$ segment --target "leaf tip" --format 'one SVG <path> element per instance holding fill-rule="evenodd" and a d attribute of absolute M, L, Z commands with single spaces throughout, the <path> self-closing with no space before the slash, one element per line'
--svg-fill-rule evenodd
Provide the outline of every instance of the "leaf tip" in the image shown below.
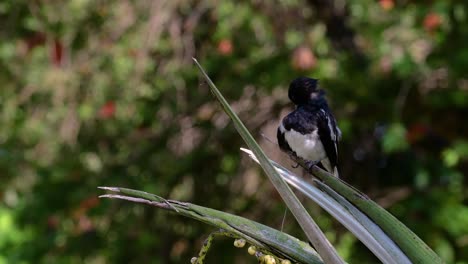
<path fill-rule="evenodd" d="M 116 192 L 120 192 L 120 189 L 116 187 L 111 187 L 101 186 L 96 187 L 99 189 L 111 191 Z"/>
<path fill-rule="evenodd" d="M 251 150 L 246 148 L 242 148 L 241 146 L 240 150 L 250 155 L 253 154 Z"/>

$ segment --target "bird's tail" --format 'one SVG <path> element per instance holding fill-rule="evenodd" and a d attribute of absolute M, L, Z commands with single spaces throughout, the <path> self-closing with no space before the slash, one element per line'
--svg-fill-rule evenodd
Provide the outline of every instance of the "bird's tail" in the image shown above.
<path fill-rule="evenodd" d="M 339 178 L 339 176 L 338 167 L 336 165 L 332 167 L 332 166 L 328 158 L 326 158 L 319 163 L 321 165 L 322 165 L 321 167 L 328 172 Z"/>

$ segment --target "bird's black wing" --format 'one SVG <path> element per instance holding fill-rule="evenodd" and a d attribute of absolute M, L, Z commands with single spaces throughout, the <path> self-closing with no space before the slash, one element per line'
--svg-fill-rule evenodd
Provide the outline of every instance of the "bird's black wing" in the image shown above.
<path fill-rule="evenodd" d="M 317 128 L 315 120 L 312 117 L 311 113 L 306 111 L 303 108 L 299 108 L 289 114 L 285 117 L 283 119 L 277 131 L 277 136 L 278 144 L 281 149 L 286 152 L 294 152 L 291 148 L 285 138 L 285 132 L 293 129 L 293 130 L 302 134 L 309 134 L 316 130 Z"/>
<path fill-rule="evenodd" d="M 281 126 L 277 128 L 277 138 L 278 144 L 281 150 L 288 153 L 292 152 L 292 150 L 285 138 L 285 131 L 282 131 Z"/>
<path fill-rule="evenodd" d="M 317 128 L 317 123 L 311 112 L 301 107 L 299 107 L 288 115 L 283 119 L 283 124 L 286 130 L 294 129 L 296 131 L 304 135 L 313 133 Z"/>
<path fill-rule="evenodd" d="M 337 142 L 339 138 L 339 132 L 334 118 L 331 114 L 324 110 L 320 110 L 322 111 L 317 112 L 317 119 L 318 133 L 321 141 L 331 165 L 332 169 L 336 168 L 338 163 L 337 150 Z"/>

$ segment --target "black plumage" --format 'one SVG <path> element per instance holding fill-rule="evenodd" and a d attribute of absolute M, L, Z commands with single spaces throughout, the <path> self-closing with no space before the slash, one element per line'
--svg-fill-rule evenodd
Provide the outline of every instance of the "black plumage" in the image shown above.
<path fill-rule="evenodd" d="M 338 177 L 338 157 L 337 144 L 340 137 L 341 133 L 329 108 L 325 96 L 325 92 L 318 88 L 318 80 L 305 77 L 301 77 L 294 80 L 290 85 L 288 95 L 291 101 L 296 105 L 296 109 L 287 115 L 282 121 L 279 127 L 277 133 L 278 144 L 283 151 L 290 153 L 310 162 L 317 163 L 323 168 Z"/>

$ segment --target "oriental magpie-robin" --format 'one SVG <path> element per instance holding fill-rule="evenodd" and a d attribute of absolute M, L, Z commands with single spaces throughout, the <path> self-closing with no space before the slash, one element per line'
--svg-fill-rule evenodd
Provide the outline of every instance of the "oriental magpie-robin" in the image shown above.
<path fill-rule="evenodd" d="M 294 155 L 312 164 L 317 164 L 324 169 L 338 177 L 337 160 L 337 145 L 338 141 L 341 137 L 341 132 L 337 126 L 336 121 L 329 108 L 325 96 L 325 92 L 318 88 L 318 80 L 305 77 L 300 77 L 291 82 L 288 93 L 289 99 L 296 105 L 296 109 L 283 118 L 277 130 L 277 138 L 280 149 L 285 152 Z"/>

